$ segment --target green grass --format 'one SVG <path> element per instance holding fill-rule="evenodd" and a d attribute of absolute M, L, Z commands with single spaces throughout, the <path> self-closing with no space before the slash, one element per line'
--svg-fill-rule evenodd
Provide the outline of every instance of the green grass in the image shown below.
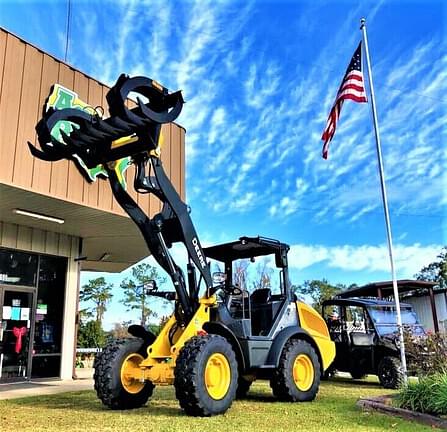
<path fill-rule="evenodd" d="M 282 403 L 274 401 L 267 382 L 261 381 L 254 383 L 247 399 L 235 401 L 230 409 L 225 415 L 208 418 L 187 417 L 179 408 L 172 387 L 157 388 L 151 401 L 144 408 L 128 411 L 111 411 L 103 407 L 93 391 L 86 391 L 0 401 L 0 432 L 102 431 L 136 431 L 150 432 L 154 431 L 219 432 L 229 431 L 233 432 L 246 431 L 328 432 L 392 431 L 406 432 L 429 431 L 434 429 L 392 417 L 373 413 L 363 412 L 354 405 L 360 396 L 382 395 L 389 392 L 381 388 L 376 381 L 354 382 L 350 380 L 337 379 L 333 381 L 322 383 L 317 399 L 310 403 Z"/>

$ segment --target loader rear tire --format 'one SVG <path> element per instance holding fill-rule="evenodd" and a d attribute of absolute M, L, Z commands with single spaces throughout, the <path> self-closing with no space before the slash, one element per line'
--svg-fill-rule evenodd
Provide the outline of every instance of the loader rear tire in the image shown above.
<path fill-rule="evenodd" d="M 318 392 L 321 374 L 319 361 L 314 349 L 309 343 L 303 340 L 292 339 L 287 342 L 284 347 L 279 360 L 279 365 L 275 370 L 271 379 L 270 383 L 274 396 L 283 401 L 301 402 L 314 400 Z"/>
<path fill-rule="evenodd" d="M 144 405 L 152 395 L 154 386 L 150 381 L 142 382 L 126 377 L 126 368 L 135 368 L 143 360 L 145 353 L 145 345 L 143 340 L 139 338 L 131 338 L 112 341 L 106 346 L 101 353 L 96 356 L 94 367 L 94 387 L 98 397 L 104 405 L 114 410 L 121 410 L 138 408 Z"/>
<path fill-rule="evenodd" d="M 235 354 L 231 346 L 225 338 L 217 335 L 195 336 L 187 341 L 181 350 L 176 361 L 174 384 L 177 398 L 181 407 L 188 415 L 197 416 L 210 416 L 225 413 L 235 399 L 238 380 L 238 367 Z"/>

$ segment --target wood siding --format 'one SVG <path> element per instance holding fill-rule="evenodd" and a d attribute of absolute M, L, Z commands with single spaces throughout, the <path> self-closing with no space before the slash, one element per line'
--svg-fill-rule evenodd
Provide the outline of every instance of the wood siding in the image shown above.
<path fill-rule="evenodd" d="M 35 126 L 42 113 L 42 108 L 53 84 L 58 83 L 78 93 L 81 99 L 93 106 L 106 106 L 105 99 L 108 87 L 46 54 L 0 28 L 0 74 L 1 78 L 0 97 L 0 183 L 18 187 L 49 196 L 122 215 L 123 211 L 114 200 L 107 180 L 99 179 L 93 183 L 86 182 L 74 164 L 66 160 L 52 163 L 41 161 L 32 157 L 27 146 L 27 141 L 37 144 Z M 164 145 L 162 149 L 162 160 L 166 170 L 178 192 L 185 198 L 184 176 L 185 172 L 184 129 L 175 124 L 163 125 Z M 137 198 L 139 205 L 150 214 L 159 211 L 160 202 L 155 198 L 139 194 Z M 135 169 L 131 166 L 126 173 L 130 193 L 136 198 L 132 185 Z"/>
<path fill-rule="evenodd" d="M 0 247 L 12 249 L 16 249 L 27 252 L 31 252 L 58 256 L 70 258 L 74 258 L 78 256 L 78 251 L 79 239 L 73 236 L 29 227 L 0 221 Z"/>

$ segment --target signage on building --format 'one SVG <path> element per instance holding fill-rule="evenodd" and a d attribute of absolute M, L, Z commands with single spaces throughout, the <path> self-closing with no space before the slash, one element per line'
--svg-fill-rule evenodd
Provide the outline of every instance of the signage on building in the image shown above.
<path fill-rule="evenodd" d="M 59 84 L 55 84 L 48 98 L 46 106 L 47 111 L 50 107 L 55 109 L 74 108 L 86 111 L 94 115 L 100 114 L 95 109 L 80 99 L 76 93 L 64 87 Z M 89 169 L 85 164 L 80 157 L 76 156 L 79 163 L 81 173 L 88 181 L 93 182 L 99 177 L 107 177 L 107 173 L 103 166 L 99 165 L 93 169 Z M 52 134 L 55 139 L 62 143 L 64 142 L 60 132 L 61 129 L 68 135 L 73 129 L 73 123 L 65 120 L 61 120 L 53 127 Z M 127 187 L 124 174 L 131 162 L 130 157 L 126 157 L 117 161 L 115 169 L 122 185 L 126 189 Z"/>

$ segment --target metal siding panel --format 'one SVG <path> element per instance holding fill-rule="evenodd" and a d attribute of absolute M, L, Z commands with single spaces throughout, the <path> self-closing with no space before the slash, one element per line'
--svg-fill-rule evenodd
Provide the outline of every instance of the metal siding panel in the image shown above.
<path fill-rule="evenodd" d="M 0 245 L 2 245 L 2 240 L 3 226 L 4 224 L 1 220 L 0 223 Z"/>
<path fill-rule="evenodd" d="M 164 136 L 163 145 L 161 148 L 161 155 L 160 159 L 166 174 L 170 180 L 171 176 L 171 156 L 172 124 L 170 123 L 165 126 L 167 128 L 162 131 L 167 134 Z M 159 199 L 155 198 L 155 204 L 153 206 L 154 200 L 151 201 L 151 208 L 154 212 L 161 211 L 162 207 L 162 203 Z"/>
<path fill-rule="evenodd" d="M 180 128 L 180 135 L 181 139 L 180 148 L 180 171 L 181 169 L 180 175 L 181 186 L 180 188 L 182 200 L 186 201 L 186 183 L 185 178 L 186 174 L 185 147 L 185 130 L 182 128 Z"/>
<path fill-rule="evenodd" d="M 180 149 L 181 145 L 181 138 L 180 129 L 175 125 L 171 125 L 171 129 L 172 133 L 170 142 L 171 142 L 170 152 L 171 156 L 171 180 L 177 192 L 181 195 L 181 161 L 180 163 L 181 155 Z"/>
<path fill-rule="evenodd" d="M 7 33 L 1 29 L 0 30 L 0 77 L 1 81 L 0 82 L 3 82 L 3 76 L 5 60 L 6 51 L 6 47 Z M 0 86 L 0 101 L 1 99 L 1 84 Z"/>
<path fill-rule="evenodd" d="M 17 136 L 18 120 L 24 62 L 25 44 L 12 35 L 8 34 L 7 38 L 6 49 L 0 106 L 0 180 L 11 183 L 12 179 L 15 151 L 15 145 Z"/>
<path fill-rule="evenodd" d="M 58 62 L 44 53 L 43 58 L 42 72 L 40 86 L 39 103 L 38 101 L 39 113 L 42 113 L 45 102 L 50 93 L 51 88 L 58 80 L 58 73 L 59 69 Z M 48 194 L 50 190 L 51 170 L 53 164 L 36 158 L 34 158 L 33 165 L 32 189 L 40 193 Z M 38 142 L 34 142 L 38 147 Z"/>
<path fill-rule="evenodd" d="M 68 175 L 69 165 L 69 161 L 64 159 L 53 163 L 51 171 L 50 190 L 51 195 L 59 198 L 66 199 L 67 197 Z M 74 75 L 74 70 L 65 65 L 66 64 L 59 63 L 59 70 L 58 83 L 69 89 L 73 89 Z"/>
<path fill-rule="evenodd" d="M 98 207 L 98 202 L 99 188 L 98 181 L 92 183 L 84 182 L 83 187 L 84 199 L 84 204 L 94 207 Z M 88 99 L 87 100 L 88 104 L 94 107 L 101 105 L 102 101 L 102 86 L 97 82 L 91 79 L 89 79 Z"/>
<path fill-rule="evenodd" d="M 102 178 L 98 178 L 98 207 L 108 211 L 112 211 L 112 201 L 113 197 L 111 189 L 108 180 Z M 108 89 L 106 86 L 102 86 L 102 100 L 101 105 L 104 110 L 104 118 L 109 117 L 108 106 L 106 99 L 106 96 Z"/>
<path fill-rule="evenodd" d="M 75 201 L 73 202 L 82 203 L 83 201 L 83 185 L 86 180 L 84 179 L 83 175 L 79 172 L 78 168 L 74 162 L 70 161 L 68 167 L 68 188 L 67 195 L 68 199 Z M 82 101 L 87 101 L 88 95 L 88 78 L 81 73 L 76 71 L 74 73 L 74 82 L 73 91 L 77 93 L 79 97 Z"/>
<path fill-rule="evenodd" d="M 17 246 L 17 236 L 18 226 L 15 224 L 3 223 L 2 232 L 2 241 L 1 245 L 4 247 L 12 248 L 16 248 Z"/>
<path fill-rule="evenodd" d="M 34 228 L 32 232 L 31 246 L 31 250 L 35 252 L 45 252 L 45 250 L 46 232 L 43 230 Z"/>
<path fill-rule="evenodd" d="M 127 184 L 127 191 L 134 201 L 141 206 L 140 202 L 140 198 L 141 194 L 138 194 L 136 190 L 135 189 L 133 184 L 136 171 L 136 168 L 134 164 L 131 164 L 126 171 L 125 175 Z M 146 211 L 146 210 L 143 206 L 143 210 Z"/>
<path fill-rule="evenodd" d="M 70 255 L 68 255 L 72 258 L 74 258 L 78 257 L 79 253 L 79 239 L 78 237 L 70 236 L 71 245 L 70 246 Z"/>
<path fill-rule="evenodd" d="M 31 250 L 32 240 L 32 228 L 24 226 L 18 226 L 17 244 L 17 248 L 20 250 L 24 250 L 28 251 Z"/>
<path fill-rule="evenodd" d="M 39 101 L 39 94 L 42 69 L 43 54 L 30 45 L 26 45 L 25 54 L 24 72 L 22 84 L 17 139 L 13 175 L 13 183 L 23 187 L 29 188 L 32 184 L 33 164 L 33 157 L 28 148 L 27 141 L 35 143 L 36 139 L 35 126 L 40 116 Z"/>
<path fill-rule="evenodd" d="M 46 232 L 45 249 L 45 253 L 53 255 L 57 255 L 58 254 L 59 244 L 59 235 L 56 233 L 49 231 Z"/>
<path fill-rule="evenodd" d="M 59 234 L 58 255 L 68 257 L 70 256 L 71 246 L 71 236 L 69 236 L 65 234 Z"/>
<path fill-rule="evenodd" d="M 72 260 L 68 260 L 65 294 L 64 304 L 63 327 L 61 365 L 61 379 L 70 379 L 72 375 L 73 365 L 73 350 L 75 346 L 76 314 L 78 299 L 78 280 L 80 275 L 78 263 Z"/>

